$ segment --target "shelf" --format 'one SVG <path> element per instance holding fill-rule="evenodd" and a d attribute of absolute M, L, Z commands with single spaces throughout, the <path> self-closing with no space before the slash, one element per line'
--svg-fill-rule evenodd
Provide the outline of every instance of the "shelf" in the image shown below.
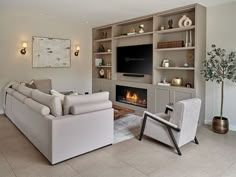
<path fill-rule="evenodd" d="M 152 32 L 145 32 L 147 33 L 143 33 L 139 34 L 139 33 L 131 35 L 126 35 L 122 36 L 114 37 L 114 39 L 119 39 L 126 38 L 135 37 L 148 35 L 152 35 L 154 33 Z"/>
<path fill-rule="evenodd" d="M 97 68 L 111 68 L 112 66 L 111 65 L 107 66 L 108 65 L 105 65 L 101 66 L 94 66 Z"/>
<path fill-rule="evenodd" d="M 191 67 L 156 67 L 156 69 L 161 70 L 195 70 L 195 68 Z"/>
<path fill-rule="evenodd" d="M 96 42 L 107 42 L 112 40 L 112 38 L 106 38 L 102 39 L 94 40 Z"/>
<path fill-rule="evenodd" d="M 97 52 L 93 54 L 97 55 L 109 55 L 113 53 L 111 52 Z"/>
<path fill-rule="evenodd" d="M 160 34 L 164 34 L 178 32 L 182 32 L 195 29 L 195 26 L 194 25 L 189 27 L 175 28 L 171 29 L 161 30 L 155 31 L 155 33 Z"/>
<path fill-rule="evenodd" d="M 156 47 L 155 51 L 172 51 L 185 50 L 193 50 L 196 48 L 194 47 L 181 47 L 177 48 L 167 48 L 157 49 Z"/>

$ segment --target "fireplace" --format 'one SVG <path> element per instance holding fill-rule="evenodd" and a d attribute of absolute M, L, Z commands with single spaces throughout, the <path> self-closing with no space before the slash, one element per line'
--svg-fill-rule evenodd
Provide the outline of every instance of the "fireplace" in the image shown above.
<path fill-rule="evenodd" d="M 130 105 L 138 106 L 143 108 L 147 108 L 147 89 L 146 89 L 131 87 L 116 85 L 116 101 L 119 102 L 127 104 L 132 104 Z"/>

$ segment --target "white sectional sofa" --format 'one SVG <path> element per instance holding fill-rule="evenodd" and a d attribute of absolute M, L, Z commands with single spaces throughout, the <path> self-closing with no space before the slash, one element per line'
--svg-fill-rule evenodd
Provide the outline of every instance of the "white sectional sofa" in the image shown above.
<path fill-rule="evenodd" d="M 51 163 L 54 164 L 79 155 L 113 143 L 113 113 L 112 104 L 109 100 L 109 93 L 107 92 L 97 93 L 89 95 L 69 96 L 65 96 L 63 105 L 58 97 L 43 93 L 38 90 L 34 90 L 15 82 L 11 87 L 6 89 L 5 106 L 5 113 L 9 118 Z"/>

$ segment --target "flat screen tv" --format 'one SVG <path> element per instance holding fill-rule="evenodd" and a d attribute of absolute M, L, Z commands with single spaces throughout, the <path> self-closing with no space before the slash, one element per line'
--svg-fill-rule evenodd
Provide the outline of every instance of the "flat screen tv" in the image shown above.
<path fill-rule="evenodd" d="M 152 44 L 147 44 L 143 45 L 128 46 L 122 47 L 117 47 L 117 72 L 120 73 L 142 74 L 147 74 L 152 75 L 153 51 L 153 49 Z"/>

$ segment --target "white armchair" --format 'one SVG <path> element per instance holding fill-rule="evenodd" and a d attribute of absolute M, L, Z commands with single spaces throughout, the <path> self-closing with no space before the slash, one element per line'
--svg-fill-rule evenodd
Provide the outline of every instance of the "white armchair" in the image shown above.
<path fill-rule="evenodd" d="M 194 140 L 197 145 L 198 141 L 196 135 L 201 105 L 201 100 L 197 98 L 193 98 L 195 99 L 190 99 L 177 102 L 174 106 L 173 110 L 168 106 L 165 113 L 153 114 L 147 111 L 144 112 L 143 117 L 143 121 L 139 139 L 141 142 L 143 134 L 148 136 L 170 146 L 175 147 L 179 155 L 181 155 L 180 147 Z M 169 115 L 167 111 L 173 111 Z"/>

